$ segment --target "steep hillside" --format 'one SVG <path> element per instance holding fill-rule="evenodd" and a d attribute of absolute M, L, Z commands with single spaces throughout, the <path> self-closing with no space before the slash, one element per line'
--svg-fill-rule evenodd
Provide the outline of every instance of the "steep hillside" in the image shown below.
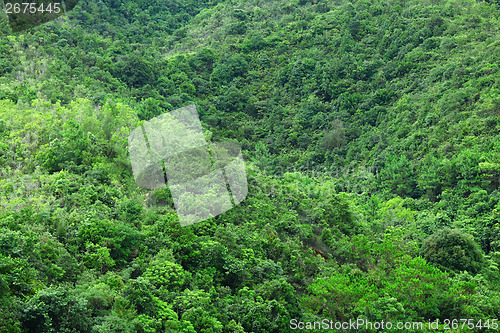
<path fill-rule="evenodd" d="M 0 25 L 0 236 L 0 332 L 294 332 L 299 322 L 365 320 L 373 322 L 397 322 L 423 323 L 423 331 L 445 331 L 444 319 L 471 318 L 476 326 L 462 331 L 497 331 L 492 320 L 500 317 L 500 65 L 499 8 L 495 1 L 304 1 L 109 1 L 83 1 L 68 15 L 29 31 L 13 34 L 4 20 Z M 195 102 L 208 141 L 237 141 L 243 148 L 249 184 L 248 198 L 227 213 L 181 229 L 169 190 L 146 191 L 135 186 L 127 144 L 130 132 L 146 120 Z M 440 320 L 440 329 L 429 329 L 428 322 Z M 362 326 L 359 331 L 375 331 Z"/>

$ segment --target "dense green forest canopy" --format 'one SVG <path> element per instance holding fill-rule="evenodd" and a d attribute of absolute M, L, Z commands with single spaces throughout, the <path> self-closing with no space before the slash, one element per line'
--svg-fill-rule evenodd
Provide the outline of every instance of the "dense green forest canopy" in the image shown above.
<path fill-rule="evenodd" d="M 0 332 L 249 332 L 290 332 L 292 319 L 303 322 L 362 320 L 400 322 L 424 322 L 448 319 L 473 318 L 475 325 L 462 331 L 496 331 L 492 320 L 500 317 L 500 5 L 498 1 L 450 0 L 311 0 L 275 1 L 210 0 L 96 1 L 81 0 L 74 10 L 54 21 L 26 31 L 12 32 L 5 17 L 0 18 L 0 313 Z M 242 145 L 249 185 L 248 198 L 227 213 L 181 229 L 168 189 L 149 191 L 135 186 L 127 145 L 129 133 L 144 122 L 168 111 L 195 103 L 208 141 L 233 141 Z"/>

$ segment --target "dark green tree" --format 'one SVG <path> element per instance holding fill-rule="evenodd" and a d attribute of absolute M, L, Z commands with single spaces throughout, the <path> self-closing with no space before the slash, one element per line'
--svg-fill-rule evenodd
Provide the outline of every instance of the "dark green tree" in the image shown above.
<path fill-rule="evenodd" d="M 421 255 L 429 262 L 443 270 L 456 272 L 463 271 L 467 271 L 474 274 L 479 272 L 484 262 L 484 255 L 480 248 L 471 235 L 469 235 L 457 229 L 452 229 L 446 228 L 437 232 L 425 240 L 421 249 Z"/>

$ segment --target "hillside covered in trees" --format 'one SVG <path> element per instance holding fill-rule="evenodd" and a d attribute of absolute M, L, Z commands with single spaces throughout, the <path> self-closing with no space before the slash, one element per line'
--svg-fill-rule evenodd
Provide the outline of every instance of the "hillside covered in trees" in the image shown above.
<path fill-rule="evenodd" d="M 294 0 L 290 1 L 250 0 L 81 0 L 74 10 L 54 21 L 23 32 L 12 32 L 5 17 L 0 18 L 0 333 L 68 332 L 276 333 L 296 331 L 291 323 L 320 321 L 423 322 L 423 328 L 405 332 L 446 331 L 445 320 L 473 319 L 473 328 L 460 322 L 459 331 L 497 332 L 500 307 L 500 4 L 495 0 Z M 222 215 L 181 228 L 169 190 L 143 190 L 134 183 L 127 140 L 132 129 L 159 115 L 195 103 L 208 141 L 230 141 L 242 145 L 249 185 L 248 198 Z M 440 321 L 440 329 L 429 329 L 426 323 Z"/>

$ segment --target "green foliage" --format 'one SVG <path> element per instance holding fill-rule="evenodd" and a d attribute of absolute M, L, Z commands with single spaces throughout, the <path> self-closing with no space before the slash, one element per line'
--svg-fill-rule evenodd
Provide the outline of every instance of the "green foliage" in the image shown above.
<path fill-rule="evenodd" d="M 426 263 L 424 259 L 417 257 L 412 259 L 408 262 L 400 265 L 393 274 L 393 280 L 389 282 L 386 289 L 389 295 L 394 295 L 397 291 L 398 295 L 398 299 L 406 310 L 406 315 L 408 315 L 427 319 L 441 316 L 440 309 L 443 308 L 441 295 L 447 290 L 448 286 L 447 275 L 436 268 Z"/>
<path fill-rule="evenodd" d="M 500 25 L 496 1 L 408 1 L 389 4 L 383 1 L 265 1 L 257 4 L 239 0 L 103 1 L 96 4 L 85 0 L 63 19 L 14 35 L 6 22 L 0 22 L 0 291 L 0 332 L 286 332 L 291 318 L 300 320 L 365 318 L 374 321 L 421 321 L 450 318 L 492 319 L 500 316 L 500 193 L 500 109 L 498 35 Z M 136 187 L 127 150 L 129 132 L 151 118 L 195 102 L 207 139 L 240 142 L 247 167 L 249 194 L 243 202 L 223 214 L 188 227 L 180 227 L 168 188 L 148 192 Z"/>
<path fill-rule="evenodd" d="M 226 84 L 235 78 L 244 75 L 248 69 L 248 63 L 243 56 L 239 54 L 235 54 L 230 57 L 224 62 L 217 65 L 214 69 L 211 75 L 211 80 L 215 83 Z"/>
<path fill-rule="evenodd" d="M 153 260 L 150 264 L 150 267 L 144 272 L 143 276 L 151 282 L 155 287 L 160 289 L 160 293 L 162 290 L 169 291 L 179 291 L 183 287 L 187 285 L 188 281 L 189 274 L 183 270 L 182 266 L 171 262 L 165 261 L 157 261 Z"/>
<path fill-rule="evenodd" d="M 37 162 L 45 169 L 49 172 L 57 172 L 65 169 L 77 173 L 81 173 L 89 169 L 93 162 L 98 161 L 98 156 L 100 152 L 100 148 L 95 137 L 92 133 L 85 133 L 77 123 L 69 121 L 61 133 L 53 133 L 50 143 L 43 146 L 41 151 L 36 156 Z"/>
<path fill-rule="evenodd" d="M 88 263 L 91 267 L 104 269 L 109 266 L 114 266 L 116 260 L 119 264 L 123 264 L 131 259 L 131 255 L 141 239 L 141 234 L 135 229 L 121 222 L 115 221 L 94 219 L 91 223 L 85 224 L 79 228 L 77 240 L 79 244 L 87 250 Z"/>
<path fill-rule="evenodd" d="M 139 314 L 143 314 L 151 316 L 155 316 L 158 310 L 158 305 L 152 292 L 153 287 L 149 281 L 150 280 L 140 277 L 137 279 L 133 279 L 129 280 L 123 292 L 123 296 L 132 304 Z"/>
<path fill-rule="evenodd" d="M 22 311 L 22 316 L 21 321 L 24 328 L 29 331 L 48 332 L 56 331 L 75 332 L 91 332 L 92 321 L 88 303 L 84 300 L 73 295 L 63 288 L 48 288 L 38 292 L 34 297 L 29 300 Z"/>
<path fill-rule="evenodd" d="M 135 54 L 130 56 L 127 60 L 122 61 L 117 64 L 116 69 L 115 75 L 128 84 L 134 87 L 141 87 L 145 85 L 155 83 L 155 72 L 156 70 L 151 63 L 142 56 Z"/>
<path fill-rule="evenodd" d="M 84 262 L 87 267 L 99 270 L 104 272 L 116 265 L 115 262 L 111 257 L 109 248 L 88 242 L 86 245 L 86 252 L 84 255 Z"/>
<path fill-rule="evenodd" d="M 421 253 L 429 262 L 444 270 L 451 270 L 456 272 L 463 271 L 468 271 L 474 274 L 480 270 L 484 262 L 484 255 L 477 244 L 471 236 L 458 230 L 446 228 L 437 232 L 425 240 L 422 246 Z"/>
<path fill-rule="evenodd" d="M 328 150 L 332 150 L 335 148 L 339 148 L 345 145 L 346 138 L 345 137 L 345 131 L 341 121 L 337 120 L 333 123 L 331 131 L 326 133 L 321 143 L 322 148 Z"/>
<path fill-rule="evenodd" d="M 304 305 L 316 314 L 322 316 L 334 319 L 339 321 L 343 321 L 348 318 L 355 316 L 356 307 L 360 303 L 371 302 L 377 298 L 376 292 L 376 288 L 364 279 L 361 279 L 353 274 L 349 276 L 337 273 L 327 278 L 320 279 L 308 287 L 311 295 L 303 298 Z"/>

